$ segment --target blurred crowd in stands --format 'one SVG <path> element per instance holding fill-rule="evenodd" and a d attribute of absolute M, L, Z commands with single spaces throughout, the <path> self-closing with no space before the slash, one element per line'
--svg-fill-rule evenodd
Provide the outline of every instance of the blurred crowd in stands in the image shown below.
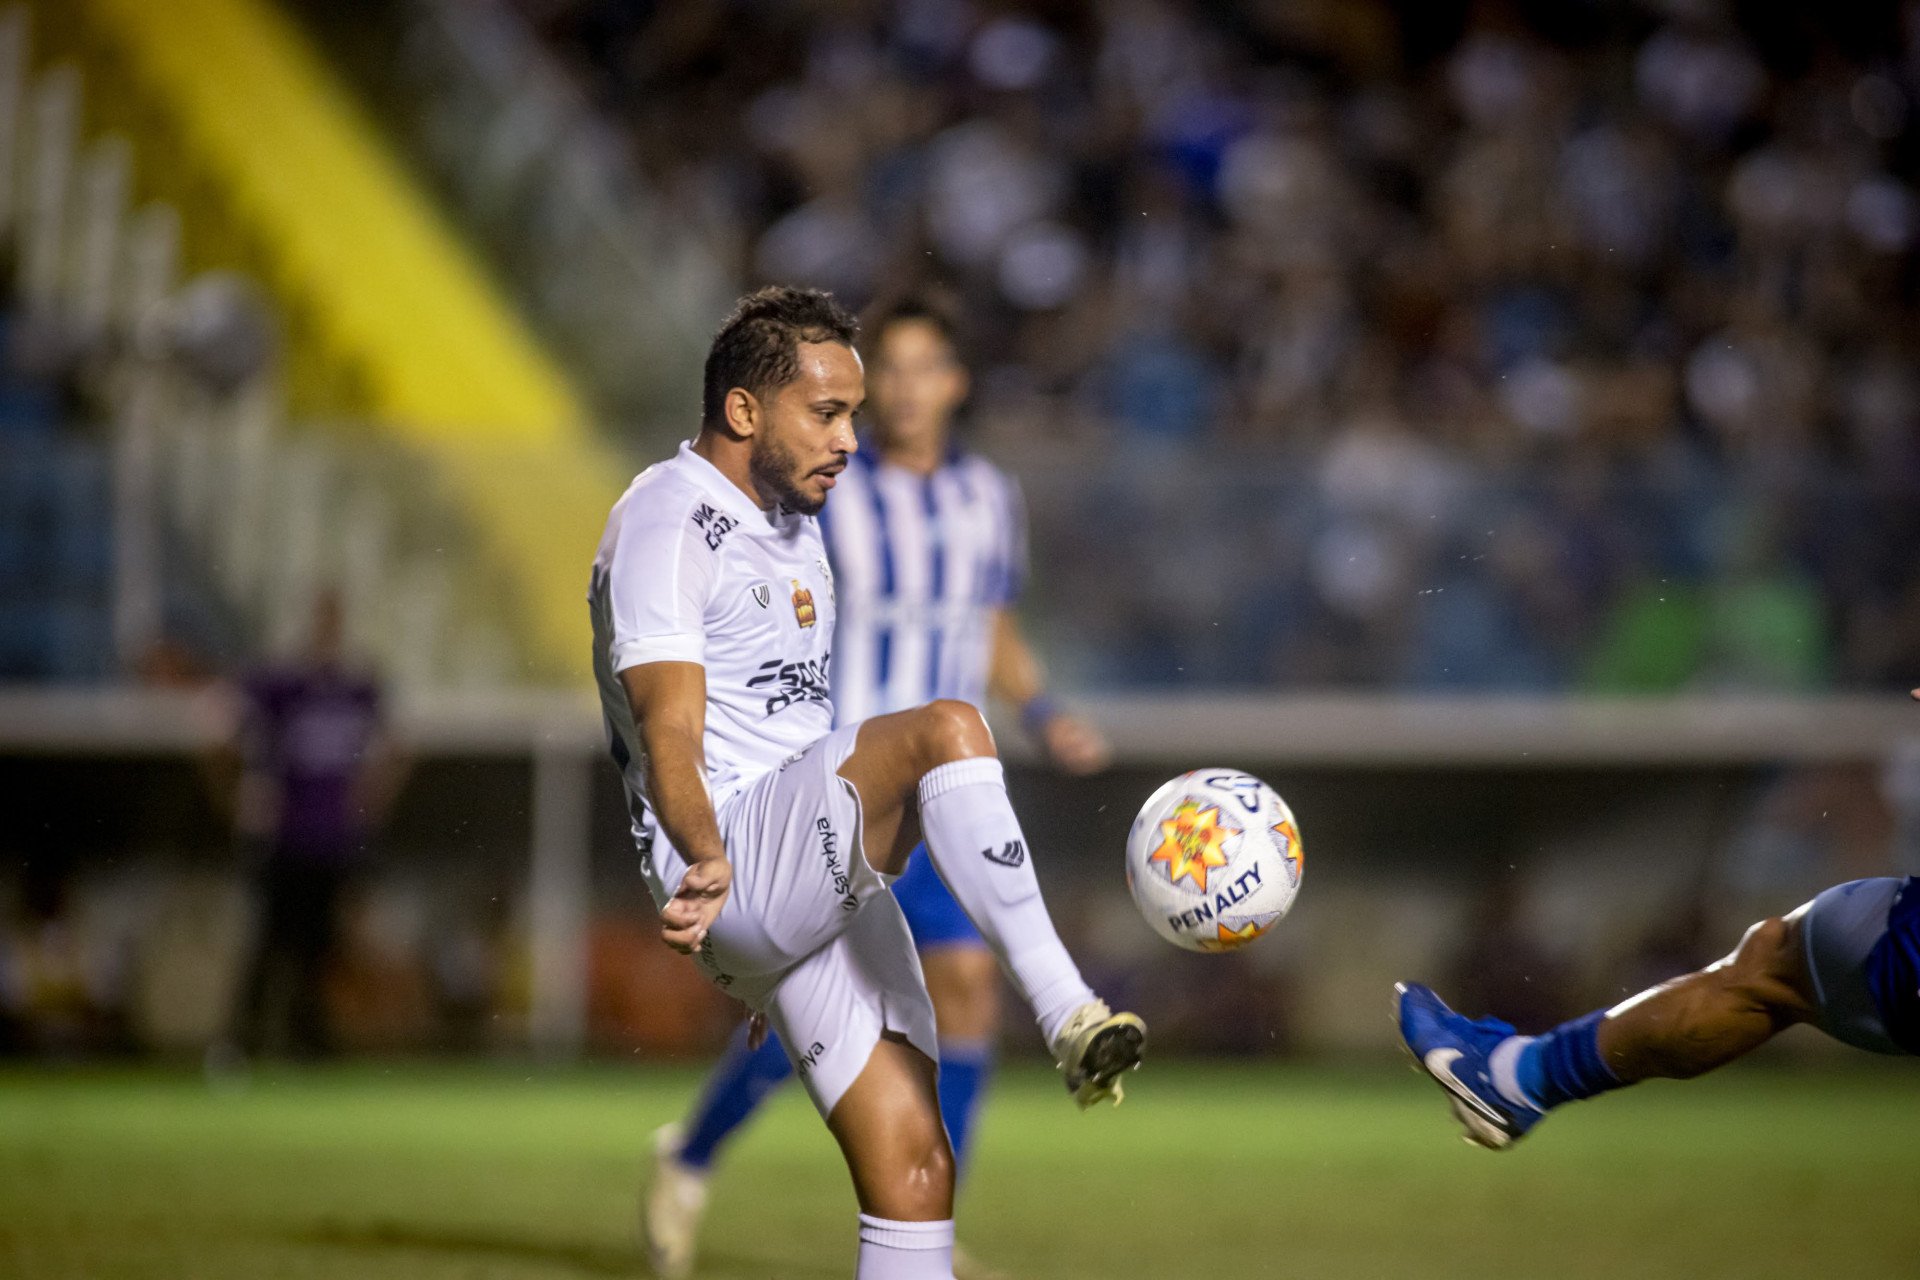
<path fill-rule="evenodd" d="M 1086 682 L 1231 683 L 1659 691 L 1700 685 L 1782 689 L 1878 684 L 1920 672 L 1920 384 L 1913 364 L 1920 9 L 1886 2 L 1818 8 L 1691 0 L 1513 3 L 1264 2 L 871 0 L 771 3 L 514 0 L 615 119 L 676 220 L 705 228 L 743 281 L 817 283 L 860 303 L 933 277 L 961 292 L 972 319 L 977 440 L 1028 477 L 1040 566 L 1037 610 L 1058 661 Z"/>

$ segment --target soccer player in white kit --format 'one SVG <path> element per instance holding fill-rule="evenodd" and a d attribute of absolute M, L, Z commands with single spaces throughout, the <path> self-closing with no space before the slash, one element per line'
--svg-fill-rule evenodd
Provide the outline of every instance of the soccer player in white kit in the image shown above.
<path fill-rule="evenodd" d="M 832 576 L 814 519 L 857 446 L 851 423 L 866 395 L 852 318 L 823 292 L 772 288 L 744 298 L 720 329 L 707 356 L 700 433 L 673 458 L 646 470 L 614 506 L 592 572 L 594 663 L 615 759 L 623 771 L 645 876 L 670 946 L 692 954 L 714 982 L 771 1022 L 847 1161 L 860 1207 L 858 1280 L 951 1280 L 953 1163 L 937 1102 L 934 1016 L 902 911 L 886 888 L 923 837 L 936 868 L 1028 1003 L 1080 1106 L 1120 1096 L 1119 1076 L 1139 1063 L 1146 1030 L 1137 1016 L 1112 1013 L 1089 989 L 1052 928 L 988 729 L 975 706 L 951 699 L 833 729 L 829 689 L 835 607 Z"/>
<path fill-rule="evenodd" d="M 866 323 L 868 408 L 876 419 L 818 520 L 837 588 L 835 644 L 831 683 L 837 725 L 950 697 L 984 707 L 989 691 L 1013 708 L 1050 763 L 1067 773 L 1086 774 L 1105 766 L 1109 749 L 1098 731 L 1046 696 L 1042 673 L 1012 613 L 1028 571 L 1024 508 L 1016 483 L 983 458 L 960 449 L 952 437 L 953 418 L 969 392 L 968 373 L 959 355 L 957 324 L 938 294 L 895 298 Z M 892 889 L 915 942 L 934 1009 L 939 1040 L 938 1100 L 960 1178 L 965 1176 L 973 1123 L 991 1075 L 999 1019 L 997 962 L 981 935 L 946 888 L 921 845 Z M 671 1280 L 691 1275 L 717 1152 L 794 1071 L 777 1035 L 756 1046 L 743 1026 L 709 1076 L 691 1113 L 654 1134 L 654 1166 L 643 1208 L 644 1235 L 655 1272 Z M 956 1245 L 954 1271 L 959 1280 L 989 1280 L 999 1274 Z"/>

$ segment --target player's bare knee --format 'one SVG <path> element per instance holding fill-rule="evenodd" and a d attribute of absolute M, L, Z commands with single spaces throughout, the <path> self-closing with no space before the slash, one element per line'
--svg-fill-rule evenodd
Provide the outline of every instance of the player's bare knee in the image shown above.
<path fill-rule="evenodd" d="M 899 1175 L 893 1189 L 900 1201 L 893 1211 L 903 1218 L 933 1220 L 950 1216 L 955 1184 L 955 1165 L 947 1135 L 936 1117 L 931 1125 L 913 1125 L 910 1132 L 900 1135 Z"/>
<path fill-rule="evenodd" d="M 954 761 L 996 754 L 992 735 L 978 709 L 969 703 L 952 699 L 938 699 L 921 708 L 921 745 L 929 768 Z"/>
<path fill-rule="evenodd" d="M 1805 1016 L 1808 1009 L 1807 984 L 1798 921 L 1776 917 L 1762 920 L 1751 926 L 1723 968 L 1724 979 L 1753 1007 L 1768 1010 L 1784 1023 Z"/>

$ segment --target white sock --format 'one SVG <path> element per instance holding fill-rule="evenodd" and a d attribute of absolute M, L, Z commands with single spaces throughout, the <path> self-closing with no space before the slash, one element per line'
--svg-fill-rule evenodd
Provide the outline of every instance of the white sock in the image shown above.
<path fill-rule="evenodd" d="M 859 1217 L 859 1247 L 855 1280 L 952 1280 L 952 1259 L 955 1230 L 953 1220 L 909 1222 L 882 1219 L 862 1213 Z"/>
<path fill-rule="evenodd" d="M 1029 851 L 1006 792 L 1001 762 L 992 756 L 947 763 L 927 773 L 919 783 L 921 825 L 936 871 L 983 936 L 1032 1009 L 1049 1046 L 1071 1012 L 1095 998 L 1059 939 L 1044 904 Z"/>

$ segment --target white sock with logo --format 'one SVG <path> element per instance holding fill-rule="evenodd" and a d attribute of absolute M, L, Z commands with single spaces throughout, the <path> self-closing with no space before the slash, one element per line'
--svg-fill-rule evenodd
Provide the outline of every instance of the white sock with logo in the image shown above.
<path fill-rule="evenodd" d="M 994 757 L 979 757 L 941 765 L 924 776 L 919 784 L 921 826 L 936 870 L 1007 971 L 1034 1013 L 1049 1046 L 1071 1012 L 1095 998 L 1059 939 L 1044 904 L 1028 847 L 1007 795 L 1001 762 Z"/>
<path fill-rule="evenodd" d="M 953 1220 L 909 1222 L 882 1219 L 862 1213 L 859 1217 L 859 1246 L 855 1280 L 953 1280 L 952 1263 L 955 1229 Z"/>

